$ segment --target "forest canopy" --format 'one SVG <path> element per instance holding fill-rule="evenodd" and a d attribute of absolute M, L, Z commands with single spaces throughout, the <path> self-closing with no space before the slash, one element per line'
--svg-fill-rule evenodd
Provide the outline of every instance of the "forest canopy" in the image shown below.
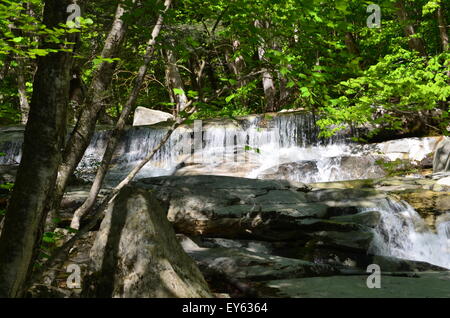
<path fill-rule="evenodd" d="M 337 130 L 343 124 L 365 125 L 369 123 L 375 126 L 420 134 L 431 133 L 446 133 L 450 92 L 448 39 L 449 3 L 442 0 L 388 0 L 378 1 L 380 25 L 370 25 L 378 12 L 371 7 L 372 1 L 273 0 L 205 1 L 174 1 L 168 12 L 136 105 L 176 113 L 179 100 L 193 98 L 199 107 L 194 117 L 204 118 L 241 115 L 288 109 L 304 109 L 322 115 L 319 125 Z M 42 22 L 43 1 L 0 1 L 1 34 L 0 45 L 0 114 L 2 123 L 12 124 L 26 121 L 28 103 L 32 90 L 37 57 L 53 52 L 39 47 L 39 41 L 60 42 L 64 33 L 73 32 L 78 35 L 74 49 L 73 81 L 71 86 L 72 112 L 71 121 L 76 120 L 95 70 L 103 60 L 116 64 L 104 102 L 105 107 L 100 120 L 111 124 L 120 114 L 138 71 L 157 13 L 163 9 L 163 1 L 123 1 L 127 9 L 122 18 L 127 25 L 127 34 L 117 56 L 106 58 L 100 54 L 113 19 L 117 1 L 78 1 L 81 17 L 57 28 L 47 29 Z"/>

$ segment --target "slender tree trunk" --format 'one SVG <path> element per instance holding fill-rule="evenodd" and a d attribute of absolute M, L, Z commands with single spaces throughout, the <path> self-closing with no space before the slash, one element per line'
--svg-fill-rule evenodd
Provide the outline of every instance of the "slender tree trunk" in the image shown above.
<path fill-rule="evenodd" d="M 232 47 L 233 49 L 231 53 L 229 51 L 225 52 L 225 59 L 227 63 L 229 71 L 236 77 L 237 81 L 236 88 L 241 88 L 248 84 L 249 80 L 242 77 L 245 71 L 246 65 L 243 55 L 239 55 L 234 58 L 229 57 L 235 55 L 236 51 L 240 48 L 240 42 L 237 40 L 232 40 Z M 241 105 L 246 106 L 248 102 L 247 98 L 241 96 L 239 99 Z"/>
<path fill-rule="evenodd" d="M 54 186 L 58 167 L 61 159 L 61 149 L 63 145 L 66 132 L 66 121 L 72 53 L 60 52 L 38 58 L 38 67 L 35 77 L 29 117 L 24 136 L 23 154 L 11 199 L 9 205 L 0 239 L 0 297 L 21 297 L 27 291 L 23 289 L 31 271 L 34 257 L 41 240 L 45 216 L 45 204 Z M 45 0 L 43 23 L 49 28 L 57 27 L 59 23 L 65 23 L 67 18 L 66 9 L 71 0 Z M 54 44 L 45 44 L 44 48 L 59 48 Z"/>
<path fill-rule="evenodd" d="M 125 126 L 126 120 L 134 108 L 137 99 L 147 72 L 149 64 L 153 55 L 157 38 L 161 30 L 163 24 L 164 18 L 163 14 L 167 11 L 171 4 L 172 0 L 165 0 L 165 11 L 158 17 L 157 22 L 153 30 L 150 41 L 148 42 L 143 64 L 140 68 L 132 91 L 125 105 L 117 122 L 114 130 L 108 142 L 100 167 L 99 167 L 88 197 L 80 208 L 75 211 L 71 224 L 72 228 L 78 229 L 82 216 L 92 208 L 100 190 L 107 172 L 113 155 L 123 133 Z"/>
<path fill-rule="evenodd" d="M 276 90 L 273 77 L 271 73 L 266 69 L 268 68 L 263 68 L 264 72 L 262 74 L 262 81 L 265 98 L 266 106 L 266 111 L 272 112 L 276 110 Z M 259 53 L 259 54 L 261 60 L 264 55 L 264 49 L 260 48 Z"/>
<path fill-rule="evenodd" d="M 352 33 L 350 32 L 346 32 L 345 35 L 345 41 L 346 47 L 349 53 L 355 56 L 359 56 L 360 54 L 360 52 L 358 46 Z"/>
<path fill-rule="evenodd" d="M 425 44 L 422 38 L 416 37 L 416 32 L 414 26 L 408 20 L 408 14 L 405 8 L 403 0 L 397 0 L 396 4 L 397 10 L 397 14 L 401 23 L 404 25 L 404 30 L 405 34 L 409 39 L 409 44 L 410 48 L 419 52 L 422 56 L 426 56 L 426 51 Z"/>
<path fill-rule="evenodd" d="M 238 82 L 237 87 L 240 88 L 246 85 L 248 81 L 240 79 L 242 76 L 246 66 L 246 64 L 243 56 L 241 55 L 238 56 L 233 59 L 228 56 L 230 55 L 234 55 L 237 50 L 239 49 L 240 43 L 238 40 L 234 40 L 232 44 L 233 48 L 233 50 L 232 54 L 228 54 L 226 55 L 226 59 L 228 66 L 229 70 L 235 75 L 238 80 Z"/>
<path fill-rule="evenodd" d="M 442 0 L 439 7 L 437 10 L 437 16 L 441 41 L 442 45 L 443 51 L 448 51 L 449 49 L 449 35 L 448 37 L 446 18 L 444 14 L 444 7 L 443 2 Z"/>
<path fill-rule="evenodd" d="M 272 112 L 276 110 L 276 90 L 273 76 L 269 70 L 264 66 L 262 68 L 263 73 L 262 74 L 262 82 L 264 94 L 265 95 L 266 111 Z M 258 56 L 259 60 L 263 63 L 267 63 L 267 59 L 265 57 L 265 48 L 262 44 L 258 49 Z M 255 26 L 261 28 L 268 28 L 267 23 L 263 23 L 257 20 L 255 23 Z"/>
<path fill-rule="evenodd" d="M 49 207 L 51 219 L 57 216 L 57 212 L 70 176 L 72 175 L 83 156 L 86 149 L 89 145 L 91 139 L 95 131 L 96 123 L 100 113 L 104 105 L 107 90 L 111 82 L 116 65 L 116 63 L 101 62 L 96 72 L 89 88 L 86 101 L 81 112 L 76 125 L 72 132 L 63 152 L 63 159 L 58 172 L 58 176 L 52 200 Z M 127 27 L 122 18 L 125 12 L 124 8 L 119 4 L 117 8 L 112 26 L 104 45 L 101 55 L 102 58 L 112 58 L 116 57 L 126 32 Z"/>
<path fill-rule="evenodd" d="M 175 90 L 182 90 L 184 93 L 184 86 L 177 64 L 177 60 L 173 50 L 167 49 L 164 54 L 166 61 L 166 80 L 172 102 L 175 103 L 174 112 L 174 116 L 176 116 L 186 107 L 187 101 L 187 96 L 183 93 L 173 91 Z"/>

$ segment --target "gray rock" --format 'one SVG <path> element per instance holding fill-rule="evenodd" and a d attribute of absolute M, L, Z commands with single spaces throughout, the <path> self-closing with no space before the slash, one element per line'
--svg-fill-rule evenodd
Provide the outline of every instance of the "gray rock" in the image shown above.
<path fill-rule="evenodd" d="M 217 274 L 219 273 L 235 279 L 243 280 L 258 281 L 272 279 L 276 279 L 300 277 L 323 276 L 332 275 L 338 273 L 337 269 L 331 266 L 322 264 L 317 264 L 301 260 L 282 257 L 249 251 L 241 248 L 196 248 L 190 249 L 184 244 L 186 252 L 193 258 L 194 258 L 204 273 Z"/>
<path fill-rule="evenodd" d="M 360 202 L 354 203 L 359 198 L 364 202 L 368 201 L 373 192 L 354 190 L 326 189 L 321 193 L 307 193 L 308 188 L 301 184 L 284 181 L 262 180 L 216 176 L 173 176 L 171 177 L 142 179 L 134 185 L 138 187 L 151 190 L 168 209 L 168 219 L 172 222 L 179 233 L 196 236 L 198 235 L 216 237 L 238 239 L 252 239 L 272 241 L 293 239 L 306 236 L 310 233 L 328 229 L 334 231 L 358 231 L 357 224 L 350 225 L 337 222 L 319 222 L 319 220 L 331 216 L 356 213 L 359 207 L 366 206 Z M 339 200 L 348 202 L 321 202 L 321 198 L 327 200 Z"/>
<path fill-rule="evenodd" d="M 389 272 L 415 272 L 438 271 L 448 271 L 448 269 L 444 268 L 425 262 L 401 259 L 394 257 L 378 255 L 374 255 L 371 259 L 371 263 L 379 265 L 382 271 Z M 366 266 L 370 264 L 364 264 Z"/>
<path fill-rule="evenodd" d="M 272 167 L 262 172 L 257 178 L 264 179 L 284 179 L 288 180 L 293 179 L 296 181 L 300 179 L 306 180 L 312 175 L 318 174 L 318 170 L 316 162 L 310 161 L 304 160 L 306 161 L 291 162 L 278 165 L 279 166 Z"/>
<path fill-rule="evenodd" d="M 214 176 L 187 176 L 185 177 L 173 177 L 142 179 L 135 186 L 150 190 L 161 200 L 168 210 L 168 217 L 178 232 L 186 235 L 238 240 L 255 240 L 273 242 L 300 240 L 316 248 L 336 248 L 347 251 L 367 252 L 374 236 L 370 228 L 376 226 L 380 215 L 371 215 L 371 218 L 362 216 L 340 220 L 326 218 L 359 213 L 361 208 L 376 207 L 379 197 L 372 191 L 353 189 L 326 189 L 310 192 L 300 185 L 293 186 L 289 183 L 272 180 L 260 180 Z"/>
<path fill-rule="evenodd" d="M 397 159 L 406 159 L 415 162 L 419 162 L 431 154 L 436 143 L 437 139 L 436 137 L 425 137 L 423 138 L 406 138 L 394 140 L 387 141 L 382 143 L 369 145 L 369 146 L 375 146 L 375 149 L 372 149 L 372 152 L 375 152 L 383 157 L 387 160 L 393 161 Z"/>
<path fill-rule="evenodd" d="M 450 138 L 448 137 L 443 137 L 443 139 L 437 144 L 434 156 L 433 163 L 433 173 L 445 171 L 450 171 Z"/>
<path fill-rule="evenodd" d="M 344 232 L 340 231 L 318 231 L 311 234 L 314 239 L 314 246 L 317 247 L 346 248 L 353 250 L 358 250 L 362 252 L 368 250 L 373 240 L 374 234 L 370 231 L 363 227 L 359 227 L 361 228 L 357 228 L 353 231 Z"/>
<path fill-rule="evenodd" d="M 439 179 L 437 182 L 438 185 L 447 186 L 445 187 L 450 187 L 450 177 L 444 177 L 446 178 Z"/>
<path fill-rule="evenodd" d="M 339 171 L 340 179 L 346 179 L 350 180 L 357 179 L 368 179 L 384 177 L 386 174 L 384 170 L 380 166 L 376 164 L 377 156 L 371 155 L 365 156 L 345 156 L 341 158 Z"/>
<path fill-rule="evenodd" d="M 377 157 L 373 155 L 367 155 L 363 156 L 346 156 L 329 158 L 330 164 L 337 168 L 331 172 L 330 180 L 344 180 L 363 179 L 384 177 L 386 174 L 382 168 L 376 164 Z M 266 170 L 261 173 L 257 178 L 264 179 L 281 179 L 307 182 L 316 181 L 319 172 L 316 161 L 303 161 L 284 163 Z"/>
<path fill-rule="evenodd" d="M 351 215 L 345 215 L 341 216 L 331 217 L 332 220 L 340 221 L 341 222 L 347 222 L 359 224 L 373 228 L 375 227 L 379 224 L 381 216 L 380 212 L 376 211 L 366 211 L 368 212 L 363 212 Z"/>
<path fill-rule="evenodd" d="M 143 297 L 147 298 L 174 297 L 210 297 L 211 294 L 203 277 L 194 262 L 183 250 L 164 212 L 152 195 L 146 191 L 128 187 L 123 189 L 116 198 L 113 204 L 107 211 L 90 253 L 92 274 L 87 278 L 84 295 L 102 297 Z"/>
<path fill-rule="evenodd" d="M 152 125 L 157 123 L 175 119 L 172 115 L 168 113 L 143 107 L 137 107 L 134 114 L 133 125 L 133 126 Z"/>

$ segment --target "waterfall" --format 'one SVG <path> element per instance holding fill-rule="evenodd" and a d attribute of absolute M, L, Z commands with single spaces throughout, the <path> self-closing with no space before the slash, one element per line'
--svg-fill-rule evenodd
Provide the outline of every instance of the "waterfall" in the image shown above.
<path fill-rule="evenodd" d="M 0 153 L 3 153 L 0 157 L 0 165 L 15 165 L 19 163 L 21 158 L 21 150 L 23 141 L 23 137 L 24 127 L 6 127 L 4 128 L 0 128 Z"/>
<path fill-rule="evenodd" d="M 2 150 L 0 150 L 0 153 L 3 153 L 4 155 L 0 157 L 0 165 L 15 165 L 19 163 L 20 163 L 21 157 L 22 140 L 14 140 L 12 141 L 6 141 L 2 146 Z"/>
<path fill-rule="evenodd" d="M 370 251 L 374 254 L 382 255 L 418 261 L 422 261 L 450 269 L 450 221 L 440 223 L 434 233 L 415 210 L 407 203 L 402 201 L 398 202 L 388 197 L 379 202 L 377 210 L 381 213 L 381 222 L 375 230 L 375 237 Z"/>
<path fill-rule="evenodd" d="M 313 114 L 299 113 L 282 113 L 271 115 L 254 115 L 236 119 L 212 120 L 204 121 L 200 137 L 200 149 L 195 149 L 195 133 L 192 125 L 186 125 L 178 128 L 151 161 L 142 169 L 137 178 L 167 175 L 173 174 L 181 164 L 197 165 L 199 173 L 243 176 L 251 178 L 265 178 L 269 170 L 284 169 L 283 164 L 298 163 L 298 167 L 288 168 L 284 176 L 278 173 L 272 174 L 272 178 L 288 178 L 292 180 L 306 182 L 318 182 L 377 177 L 370 169 L 357 171 L 352 168 L 343 169 L 343 157 L 354 156 L 351 138 L 358 135 L 358 131 L 346 129 L 329 138 L 319 138 L 320 130 L 316 124 L 316 118 Z M 126 130 L 112 161 L 112 166 L 106 180 L 113 184 L 127 174 L 135 164 L 144 158 L 147 153 L 156 146 L 167 131 L 162 125 L 131 127 Z M 110 132 L 106 130 L 97 130 L 75 173 L 91 180 L 98 165 L 101 161 Z M 23 136 L 15 134 L 13 138 L 7 138 L 8 129 L 1 131 L 6 143 L 0 137 L 0 151 L 7 155 L 0 157 L 0 165 L 16 164 L 20 161 Z M 369 162 L 369 166 L 375 166 L 375 162 Z"/>
<path fill-rule="evenodd" d="M 337 157 L 350 153 L 349 146 L 351 138 L 356 134 L 348 130 L 343 131 L 332 137 L 327 139 L 319 137 L 320 131 L 316 124 L 316 119 L 313 115 L 298 113 L 294 114 L 282 114 L 272 117 L 261 115 L 249 116 L 242 119 L 217 121 L 204 121 L 201 133 L 201 150 L 195 149 L 194 130 L 193 125 L 180 127 L 174 132 L 168 142 L 140 172 L 138 178 L 172 174 L 182 162 L 201 164 L 204 172 L 214 174 L 219 170 L 224 167 L 236 170 L 245 165 L 255 167 L 242 176 L 253 178 L 258 178 L 260 173 L 266 169 L 284 163 L 305 160 L 311 160 L 317 163 L 317 171 L 310 171 L 304 182 L 339 180 L 339 175 L 338 171 L 339 161 Z M 166 128 L 159 128 L 142 126 L 127 129 L 114 157 L 113 166 L 109 174 L 108 180 L 112 182 L 121 178 L 155 146 L 166 132 Z M 95 170 L 97 163 L 101 161 L 109 131 L 97 131 L 77 170 L 87 173 L 91 173 Z M 306 177 L 300 173 L 291 177 L 299 179 Z"/>

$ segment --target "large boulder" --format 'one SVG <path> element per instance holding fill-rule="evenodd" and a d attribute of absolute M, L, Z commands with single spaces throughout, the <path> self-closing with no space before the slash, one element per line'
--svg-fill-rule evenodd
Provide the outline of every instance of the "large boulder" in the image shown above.
<path fill-rule="evenodd" d="M 330 217 L 357 213 L 362 208 L 375 208 L 378 197 L 371 191 L 352 189 L 328 189 L 313 191 L 303 184 L 282 180 L 260 180 L 219 176 L 173 176 L 143 179 L 135 183 L 136 187 L 150 190 L 168 208 L 168 218 L 173 224 L 178 233 L 193 236 L 228 238 L 233 240 L 240 239 L 271 241 L 301 240 L 316 245 L 338 247 L 345 249 L 366 251 L 372 239 L 371 229 L 362 222 L 329 220 Z M 371 220 L 370 226 L 375 226 L 375 220 Z"/>
<path fill-rule="evenodd" d="M 441 141 L 437 144 L 434 156 L 433 163 L 433 173 L 445 171 L 450 171 L 450 138 L 448 137 L 443 137 Z"/>
<path fill-rule="evenodd" d="M 259 252 L 252 252 L 247 249 L 239 248 L 220 247 L 216 248 L 203 248 L 196 245 L 186 237 L 181 238 L 182 245 L 185 251 L 196 260 L 203 272 L 214 274 L 219 274 L 241 280 L 248 280 L 255 281 L 299 277 L 324 276 L 337 274 L 339 270 L 329 265 L 319 264 L 298 259 L 282 257 Z"/>
<path fill-rule="evenodd" d="M 298 181 L 301 180 L 306 180 L 310 181 L 315 176 L 319 173 L 316 161 L 303 160 L 302 161 L 283 163 L 277 166 L 272 167 L 265 170 L 261 172 L 258 176 L 258 178 L 263 179 L 282 179 Z"/>
<path fill-rule="evenodd" d="M 437 139 L 436 137 L 426 137 L 424 138 L 405 138 L 393 140 L 388 141 L 376 144 L 372 144 L 364 147 L 365 148 L 375 148 L 370 151 L 373 153 L 381 156 L 392 161 L 397 159 L 401 159 L 408 160 L 414 162 L 419 162 L 426 158 L 433 150 L 435 146 Z"/>
<path fill-rule="evenodd" d="M 168 113 L 156 110 L 149 109 L 144 107 L 137 107 L 134 114 L 133 126 L 153 125 L 154 124 L 174 119 L 173 115 L 172 115 Z"/>
<path fill-rule="evenodd" d="M 319 161 L 305 160 L 294 162 L 283 163 L 279 165 L 267 169 L 261 172 L 257 177 L 261 179 L 283 179 L 295 181 L 311 182 L 315 182 L 322 179 L 333 180 L 344 180 L 363 179 L 384 177 L 386 174 L 380 166 L 376 164 L 377 157 L 372 155 L 367 155 L 363 156 L 344 156 L 324 158 Z M 326 167 L 320 169 L 319 166 Z"/>
<path fill-rule="evenodd" d="M 107 211 L 90 253 L 91 261 L 91 273 L 85 280 L 84 295 L 91 297 L 137 297 L 141 298 L 200 297 L 212 297 L 208 286 L 194 261 L 184 252 L 164 211 L 150 192 L 128 187 L 120 192 L 112 205 Z"/>

